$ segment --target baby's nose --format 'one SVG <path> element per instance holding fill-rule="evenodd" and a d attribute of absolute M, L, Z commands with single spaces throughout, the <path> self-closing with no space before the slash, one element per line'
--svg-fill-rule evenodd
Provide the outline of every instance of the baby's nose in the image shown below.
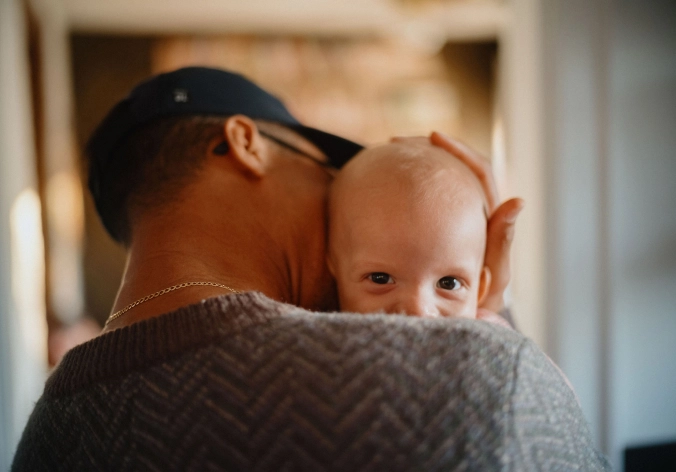
<path fill-rule="evenodd" d="M 410 294 L 400 301 L 395 312 L 405 314 L 409 316 L 430 317 L 439 317 L 441 315 L 432 297 L 423 292 L 416 291 L 416 292 Z"/>

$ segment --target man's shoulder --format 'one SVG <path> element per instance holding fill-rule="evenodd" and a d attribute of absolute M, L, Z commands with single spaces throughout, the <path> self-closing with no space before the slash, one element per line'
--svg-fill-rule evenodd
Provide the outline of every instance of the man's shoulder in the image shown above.
<path fill-rule="evenodd" d="M 514 358 L 519 347 L 526 339 L 519 333 L 477 320 L 451 319 L 425 319 L 391 315 L 370 315 L 313 312 L 272 300 L 257 291 L 242 294 L 216 297 L 105 334 L 70 351 L 48 381 L 46 391 L 50 395 L 61 395 L 97 382 L 103 382 L 183 356 L 191 356 L 202 350 L 228 350 L 241 343 L 256 342 L 258 346 L 275 345 L 285 346 L 285 356 L 302 356 L 302 346 L 312 346 L 311 358 L 336 356 L 338 352 L 348 360 L 370 352 L 391 359 L 390 363 L 402 358 L 421 358 L 434 355 L 443 356 L 449 362 L 454 358 L 475 357 L 476 368 L 499 359 Z"/>
<path fill-rule="evenodd" d="M 426 359 L 433 355 L 444 359 L 442 365 L 448 365 L 455 360 L 470 359 L 475 370 L 494 364 L 507 368 L 507 364 L 524 361 L 519 354 L 525 343 L 534 348 L 521 355 L 527 357 L 538 356 L 538 349 L 532 342 L 516 331 L 480 320 L 453 318 L 425 318 L 383 314 L 326 313 L 309 311 L 287 305 L 276 316 L 241 335 L 255 337 L 262 342 L 266 339 L 276 339 L 288 346 L 313 345 L 313 357 L 339 352 L 341 356 L 356 356 L 368 353 L 385 357 L 393 363 L 406 361 L 413 358 Z"/>
<path fill-rule="evenodd" d="M 41 399 L 25 432 L 17 463 L 38 457 L 45 463 L 79 447 L 102 452 L 94 456 L 67 455 L 85 464 L 121 468 L 124 463 L 152 463 L 168 471 L 187 462 L 202 470 L 216 464 L 225 469 L 277 470 L 279 453 L 297 469 L 358 470 L 366 468 L 422 470 L 451 469 L 471 460 L 470 470 L 499 470 L 507 460 L 515 464 L 537 464 L 540 458 L 522 455 L 542 438 L 539 428 L 535 437 L 528 426 L 535 412 L 544 409 L 543 419 L 553 407 L 537 385 L 543 379 L 557 389 L 563 388 L 537 348 L 516 332 L 475 320 L 425 319 L 394 316 L 310 312 L 253 293 L 210 299 L 178 311 L 107 334 L 68 354 L 52 380 L 51 393 Z M 578 434 L 580 427 L 578 406 L 557 396 L 555 404 L 568 434 Z M 573 457 L 587 454 L 589 435 L 577 442 Z M 534 388 L 515 388 L 521 380 L 533 384 Z M 101 437 L 117 438 L 101 449 Z M 543 425 L 558 434 L 558 425 Z M 515 420 L 526 427 L 524 431 L 514 425 Z"/>

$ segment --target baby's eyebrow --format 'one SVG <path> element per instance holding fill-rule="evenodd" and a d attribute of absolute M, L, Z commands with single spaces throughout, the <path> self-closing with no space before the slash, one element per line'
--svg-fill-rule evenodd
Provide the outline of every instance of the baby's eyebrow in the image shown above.
<path fill-rule="evenodd" d="M 387 262 L 372 260 L 360 260 L 352 263 L 352 269 L 356 272 L 382 272 L 389 273 L 393 268 Z"/>

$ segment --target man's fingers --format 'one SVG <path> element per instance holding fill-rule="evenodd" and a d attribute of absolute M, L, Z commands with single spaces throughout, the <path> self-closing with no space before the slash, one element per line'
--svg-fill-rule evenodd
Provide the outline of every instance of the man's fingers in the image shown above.
<path fill-rule="evenodd" d="M 512 330 L 514 329 L 507 320 L 498 314 L 487 309 L 479 308 L 477 311 L 477 319 L 480 320 L 499 325 L 505 328 Z"/>
<path fill-rule="evenodd" d="M 485 158 L 475 151 L 458 140 L 451 138 L 443 133 L 433 132 L 429 138 L 431 143 L 442 148 L 456 157 L 469 167 L 479 180 L 485 192 L 487 201 L 489 214 L 493 213 L 499 201 L 497 189 L 490 164 Z"/>
<path fill-rule="evenodd" d="M 492 279 L 488 294 L 482 303 L 481 307 L 492 311 L 498 312 L 504 308 L 504 301 L 503 294 L 510 280 L 510 252 L 516 220 L 524 205 L 524 201 L 519 198 L 513 198 L 500 205 L 491 216 L 488 222 L 485 264 L 490 270 L 492 274 Z"/>

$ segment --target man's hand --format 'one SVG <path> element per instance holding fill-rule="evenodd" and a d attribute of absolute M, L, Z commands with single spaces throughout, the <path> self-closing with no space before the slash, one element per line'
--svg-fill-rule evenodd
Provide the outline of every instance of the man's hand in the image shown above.
<path fill-rule="evenodd" d="M 484 321 L 501 326 L 501 327 L 513 330 L 515 329 L 507 320 L 500 315 L 489 310 L 482 308 L 478 308 L 477 313 L 476 319 Z"/>
<path fill-rule="evenodd" d="M 487 239 L 485 259 L 485 265 L 490 269 L 492 277 L 489 292 L 479 307 L 498 313 L 504 308 L 504 292 L 510 280 L 510 249 L 513 238 L 516 219 L 524 205 L 524 200 L 517 198 L 513 198 L 498 205 L 499 199 L 493 174 L 489 162 L 479 154 L 459 141 L 437 132 L 433 132 L 430 138 L 431 143 L 444 149 L 467 165 L 478 178 L 486 194 L 489 216 L 487 228 Z"/>

